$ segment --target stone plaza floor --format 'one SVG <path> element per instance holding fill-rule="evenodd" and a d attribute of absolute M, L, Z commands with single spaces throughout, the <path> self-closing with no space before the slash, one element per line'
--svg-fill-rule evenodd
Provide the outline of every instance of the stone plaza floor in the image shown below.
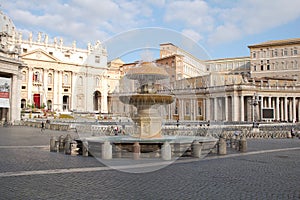
<path fill-rule="evenodd" d="M 201 160 L 191 159 L 180 159 L 158 170 L 146 173 L 128 173 L 121 170 L 111 169 L 92 157 L 75 156 L 65 155 L 61 153 L 54 153 L 49 151 L 49 141 L 51 136 L 65 135 L 68 133 L 46 130 L 42 133 L 40 129 L 21 126 L 0 128 L 0 199 L 173 199 L 300 199 L 300 139 L 247 139 L 248 148 L 246 153 L 241 153 L 228 149 L 228 154 L 224 156 L 210 155 Z M 150 163 L 149 166 L 145 165 L 138 166 L 136 168 L 151 167 Z M 76 137 L 76 133 L 72 132 L 73 137 Z"/>

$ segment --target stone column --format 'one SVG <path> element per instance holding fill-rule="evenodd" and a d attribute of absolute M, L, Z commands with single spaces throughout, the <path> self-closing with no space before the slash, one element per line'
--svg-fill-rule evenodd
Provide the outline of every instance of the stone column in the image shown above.
<path fill-rule="evenodd" d="M 268 108 L 271 108 L 272 106 L 271 99 L 272 101 L 271 97 L 268 97 Z"/>
<path fill-rule="evenodd" d="M 58 89 L 59 85 L 58 80 L 58 71 L 54 70 L 53 73 L 53 109 L 54 111 L 58 110 Z"/>
<path fill-rule="evenodd" d="M 225 106 L 224 104 L 225 108 L 225 121 L 228 121 L 228 98 L 229 97 L 225 96 Z"/>
<path fill-rule="evenodd" d="M 298 98 L 298 123 L 300 120 L 300 98 Z"/>
<path fill-rule="evenodd" d="M 210 98 L 209 97 L 205 99 L 205 105 L 206 103 L 205 107 L 206 113 L 205 112 L 206 116 L 206 121 L 207 121 L 211 120 L 210 109 Z"/>
<path fill-rule="evenodd" d="M 300 120 L 300 98 L 298 98 L 298 123 Z"/>
<path fill-rule="evenodd" d="M 44 69 L 43 72 L 43 77 L 44 75 L 43 80 L 43 103 L 46 107 L 44 108 L 47 109 L 47 99 L 48 83 L 48 69 Z"/>
<path fill-rule="evenodd" d="M 264 106 L 263 103 L 264 105 L 263 101 L 264 103 L 264 98 L 265 97 L 261 96 L 260 106 L 258 106 L 258 111 L 256 120 L 258 121 L 262 119 L 262 110 Z"/>
<path fill-rule="evenodd" d="M 73 72 L 72 73 L 72 77 L 71 75 L 72 82 L 71 89 L 72 93 L 71 96 L 72 94 L 71 101 L 71 110 L 72 110 L 76 109 L 76 105 L 77 101 L 76 103 L 77 97 L 76 99 L 77 95 L 77 86 L 76 88 L 77 82 L 77 73 Z"/>
<path fill-rule="evenodd" d="M 284 97 L 284 120 L 287 121 L 288 121 L 288 98 L 286 97 Z"/>
<path fill-rule="evenodd" d="M 282 121 L 286 120 L 285 119 L 284 103 L 285 103 L 284 100 L 286 99 L 282 98 L 280 99 L 283 101 L 280 101 L 280 105 L 281 109 L 280 107 L 281 111 L 281 117 L 280 115 L 281 121 Z"/>
<path fill-rule="evenodd" d="M 293 105 L 293 110 L 292 108 L 293 112 L 293 117 L 292 121 L 295 122 L 296 122 L 296 99 L 297 98 L 293 97 L 293 103 L 292 101 Z"/>
<path fill-rule="evenodd" d="M 185 112 L 184 113 L 185 110 L 184 99 L 181 99 L 180 102 L 180 110 L 179 108 L 180 112 L 179 116 L 181 116 L 180 119 L 183 120 L 184 120 Z"/>
<path fill-rule="evenodd" d="M 12 77 L 11 89 L 10 94 L 11 92 L 10 101 L 11 102 L 10 104 L 8 120 L 12 122 L 21 120 L 20 119 L 21 109 L 20 105 L 21 101 L 21 89 L 20 91 L 21 85 L 21 75 L 17 75 L 15 73 Z"/>
<path fill-rule="evenodd" d="M 32 94 L 33 80 L 33 68 L 31 67 L 29 67 L 28 74 L 28 80 L 27 88 L 28 90 L 27 89 L 28 92 L 27 94 L 28 102 L 26 103 L 33 104 Z"/>
<path fill-rule="evenodd" d="M 241 108 L 240 113 L 241 111 L 240 115 L 241 119 L 240 117 L 241 121 L 244 121 L 244 97 L 245 96 L 241 95 L 240 100 L 240 105 L 241 103 L 240 108 Z"/>
<path fill-rule="evenodd" d="M 59 71 L 58 74 L 58 110 L 61 111 L 62 111 L 62 103 L 63 105 L 62 99 L 63 101 L 62 95 L 62 91 L 63 75 L 63 71 Z"/>
<path fill-rule="evenodd" d="M 192 108 L 191 106 L 192 113 L 191 111 L 191 120 L 196 120 L 196 114 L 197 116 L 196 110 L 197 112 L 196 107 L 196 103 L 197 103 L 195 99 L 191 99 L 191 104 Z"/>
<path fill-rule="evenodd" d="M 279 97 L 276 97 L 276 120 L 279 121 L 280 120 L 280 116 L 279 113 L 280 115 L 279 108 L 280 110 L 279 106 L 279 102 L 280 104 L 279 100 L 280 102 Z"/>
<path fill-rule="evenodd" d="M 238 96 L 237 96 L 233 94 L 232 99 L 232 121 L 238 121 L 239 117 L 238 119 Z"/>
<path fill-rule="evenodd" d="M 218 110 L 218 99 L 216 96 L 213 100 L 214 108 L 214 115 L 213 119 L 216 120 L 218 120 L 218 113 L 219 115 Z"/>

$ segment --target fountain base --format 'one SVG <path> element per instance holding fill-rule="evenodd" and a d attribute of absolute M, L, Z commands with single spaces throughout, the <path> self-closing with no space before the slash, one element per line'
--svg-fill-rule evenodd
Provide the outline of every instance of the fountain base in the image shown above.
<path fill-rule="evenodd" d="M 189 156 L 198 155 L 197 157 L 199 158 L 199 152 L 194 152 L 193 146 L 197 145 L 197 149 L 203 157 L 209 153 L 213 149 L 217 142 L 217 138 L 208 137 L 194 136 L 163 136 L 160 138 L 137 138 L 129 136 L 104 136 L 102 137 L 97 137 L 85 138 L 84 140 L 88 145 L 88 149 L 91 155 L 97 158 L 106 159 L 103 152 L 108 152 L 102 148 L 109 143 L 112 147 L 111 149 L 112 159 L 117 158 L 129 158 L 133 159 L 150 158 L 155 158 L 164 159 L 166 154 L 170 154 L 170 159 L 174 159 L 183 156 Z M 81 145 L 83 140 L 76 141 Z M 199 150 L 199 144 L 201 148 Z"/>

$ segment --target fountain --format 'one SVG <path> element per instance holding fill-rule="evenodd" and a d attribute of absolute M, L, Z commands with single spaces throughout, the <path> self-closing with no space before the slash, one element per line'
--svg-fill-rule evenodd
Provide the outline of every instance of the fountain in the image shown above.
<path fill-rule="evenodd" d="M 167 105 L 172 103 L 175 97 L 171 94 L 163 94 L 159 92 L 162 87 L 160 83 L 167 79 L 170 75 L 162 68 L 158 67 L 155 63 L 149 62 L 143 62 L 127 72 L 126 76 L 124 77 L 131 81 L 136 81 L 138 86 L 135 92 L 123 93 L 119 95 L 120 101 L 126 104 L 133 105 L 137 111 L 136 115 L 132 117 L 134 131 L 128 135 L 104 136 L 83 138 L 82 142 L 87 144 L 88 149 L 94 157 L 100 158 L 103 160 L 113 160 L 116 158 L 122 159 L 127 158 L 133 158 L 134 160 L 151 159 L 173 160 L 179 157 L 189 149 L 193 157 L 201 158 L 204 157 L 203 149 L 207 152 L 216 145 L 217 139 L 212 137 L 164 135 L 162 131 L 162 125 L 163 119 L 160 114 L 160 105 Z M 126 83 L 127 86 L 131 84 Z"/>
<path fill-rule="evenodd" d="M 175 98 L 171 95 L 167 94 L 157 94 L 156 87 L 160 85 L 155 85 L 156 81 L 166 79 L 169 77 L 168 73 L 164 69 L 157 67 L 154 63 L 148 62 L 142 62 L 141 66 L 131 69 L 125 76 L 132 80 L 137 80 L 140 86 L 137 91 L 137 94 L 122 96 L 120 96 L 120 100 L 124 103 L 134 105 L 137 109 L 137 116 L 133 117 L 133 121 L 134 121 L 137 127 L 136 133 L 131 136 L 141 138 L 162 138 L 161 129 L 162 119 L 158 112 L 156 105 L 162 105 L 171 104 Z"/>

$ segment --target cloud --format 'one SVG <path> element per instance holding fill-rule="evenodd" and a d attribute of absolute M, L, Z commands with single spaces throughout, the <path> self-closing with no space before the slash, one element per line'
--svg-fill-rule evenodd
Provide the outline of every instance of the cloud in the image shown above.
<path fill-rule="evenodd" d="M 51 1 L 51 4 L 45 1 L 29 0 L 25 3 L 21 0 L 14 0 L 4 3 L 3 7 L 10 12 L 8 14 L 16 24 L 22 24 L 21 29 L 29 29 L 25 32 L 37 31 L 44 31 L 51 35 L 51 33 L 62 36 L 72 41 L 103 40 L 109 36 L 129 29 L 136 28 L 147 24 L 147 20 L 151 20 L 152 12 L 152 7 L 150 4 L 146 4 L 141 1 L 135 0 L 132 1 L 118 0 L 113 1 L 109 0 L 104 0 L 100 1 L 96 0 L 75 0 L 65 1 L 55 0 Z M 156 5 L 160 2 L 152 2 L 151 5 L 156 4 Z"/>
<path fill-rule="evenodd" d="M 296 0 L 272 0 L 272 2 L 268 1 L 250 0 L 245 0 L 243 1 L 239 1 L 231 8 L 218 9 L 216 20 L 218 23 L 214 29 L 215 30 L 208 35 L 208 43 L 213 44 L 219 44 L 236 40 L 246 36 L 251 35 L 262 33 L 271 29 L 285 24 L 300 17 L 300 13 L 298 8 L 300 7 L 300 1 Z"/>
<path fill-rule="evenodd" d="M 1 6 L 12 19 L 18 29 L 38 32 L 39 31 L 45 32 L 53 37 L 61 36 L 72 42 L 73 40 L 85 42 L 96 40 L 103 40 L 118 33 L 137 28 L 149 27 L 151 25 L 174 29 L 197 41 L 206 42 L 206 43 L 216 45 L 234 41 L 250 35 L 262 33 L 290 22 L 299 19 L 300 15 L 299 9 L 300 5 L 300 0 L 268 0 L 264 1 L 256 0 L 231 1 L 211 0 L 207 1 L 201 0 L 147 0 L 143 1 L 135 0 L 67 0 L 52 0 L 50 4 L 46 1 L 34 0 L 11 0 L 1 2 Z"/>
<path fill-rule="evenodd" d="M 202 31 L 206 30 L 210 30 L 214 23 L 214 19 L 210 12 L 212 11 L 212 10 L 206 2 L 201 0 L 189 1 L 185 1 L 181 0 L 179 1 L 173 1 L 168 4 L 167 3 L 164 19 L 166 22 L 170 22 L 185 23 L 183 24 L 187 27 L 184 28 L 192 27 L 197 29 L 197 30 L 201 29 Z"/>
<path fill-rule="evenodd" d="M 182 32 L 182 34 L 194 41 L 197 42 L 198 42 L 204 38 L 199 34 L 199 33 L 194 30 L 190 29 L 184 29 Z"/>

